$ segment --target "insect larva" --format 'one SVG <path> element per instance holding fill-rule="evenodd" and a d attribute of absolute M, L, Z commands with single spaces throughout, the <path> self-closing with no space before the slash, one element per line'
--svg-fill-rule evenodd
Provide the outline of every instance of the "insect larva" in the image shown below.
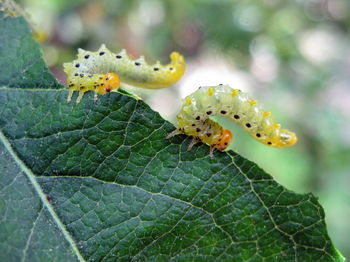
<path fill-rule="evenodd" d="M 210 154 L 212 158 L 214 149 L 224 150 L 228 147 L 232 140 L 232 135 L 230 131 L 224 129 L 217 123 L 210 119 L 210 116 L 219 116 L 227 118 L 241 127 L 251 136 L 258 141 L 266 145 L 277 148 L 282 148 L 294 145 L 297 141 L 296 135 L 292 132 L 281 128 L 279 124 L 274 123 L 270 112 L 264 111 L 262 107 L 258 105 L 256 100 L 252 100 L 247 94 L 237 89 L 233 89 L 227 85 L 221 85 L 217 86 L 212 86 L 202 87 L 190 95 L 186 97 L 181 109 L 177 117 L 178 128 L 167 137 L 169 138 L 177 134 L 186 134 L 193 137 L 188 149 L 190 150 L 195 143 L 200 142 L 208 143 L 211 147 Z"/>
<path fill-rule="evenodd" d="M 79 95 L 77 101 L 78 104 L 86 91 L 95 91 L 94 101 L 97 101 L 97 94 L 105 94 L 120 87 L 120 82 L 144 88 L 153 89 L 165 88 L 174 84 L 181 78 L 185 70 L 185 62 L 183 56 L 176 52 L 174 52 L 170 55 L 171 61 L 168 65 L 162 65 L 158 62 L 153 65 L 148 65 L 143 56 L 135 60 L 129 57 L 124 48 L 120 53 L 115 54 L 108 50 L 105 45 L 101 45 L 98 51 L 94 52 L 86 51 L 82 49 L 78 49 L 78 58 L 72 62 L 64 64 L 64 70 L 68 76 L 68 83 L 69 93 L 67 101 L 69 104 L 74 91 L 79 91 Z"/>

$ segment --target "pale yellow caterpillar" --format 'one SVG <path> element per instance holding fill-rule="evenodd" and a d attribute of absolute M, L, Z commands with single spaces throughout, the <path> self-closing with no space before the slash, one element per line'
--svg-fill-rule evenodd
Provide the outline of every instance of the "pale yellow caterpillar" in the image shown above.
<path fill-rule="evenodd" d="M 120 52 L 115 54 L 108 50 L 105 45 L 101 45 L 98 51 L 94 52 L 86 51 L 82 49 L 78 49 L 78 58 L 72 62 L 64 64 L 64 70 L 68 76 L 68 83 L 69 93 L 67 101 L 69 104 L 74 91 L 79 91 L 79 95 L 76 102 L 80 102 L 85 92 L 90 91 L 95 91 L 94 101 L 97 101 L 97 94 L 105 94 L 120 87 L 120 82 L 144 88 L 153 89 L 158 89 L 168 87 L 176 83 L 182 76 L 185 70 L 185 62 L 183 56 L 176 52 L 174 52 L 170 55 L 171 61 L 168 65 L 162 65 L 158 62 L 153 65 L 148 65 L 143 56 L 134 60 L 129 57 L 124 49 Z"/>
<path fill-rule="evenodd" d="M 189 151 L 196 142 L 208 143 L 211 147 L 210 154 L 212 158 L 214 149 L 224 150 L 228 147 L 232 140 L 232 135 L 230 131 L 224 129 L 217 123 L 210 119 L 210 116 L 219 116 L 227 118 L 234 122 L 246 131 L 251 136 L 258 141 L 268 146 L 278 148 L 282 148 L 294 145 L 298 141 L 295 133 L 289 131 L 281 128 L 280 125 L 275 123 L 271 117 L 271 113 L 266 111 L 245 93 L 237 89 L 233 89 L 227 85 L 221 85 L 217 86 L 210 86 L 202 87 L 190 95 L 186 97 L 181 109 L 177 116 L 178 128 L 167 137 L 169 138 L 177 134 L 186 134 L 193 137 L 193 139 L 189 146 Z"/>

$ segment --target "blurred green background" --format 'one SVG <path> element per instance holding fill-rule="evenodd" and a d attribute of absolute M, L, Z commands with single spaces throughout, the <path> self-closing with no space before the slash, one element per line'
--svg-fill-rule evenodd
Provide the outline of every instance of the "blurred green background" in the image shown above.
<path fill-rule="evenodd" d="M 287 188 L 302 193 L 311 192 L 318 197 L 325 210 L 329 232 L 337 248 L 350 259 L 350 120 L 350 0 L 271 0 L 193 1 L 187 0 L 165 1 L 154 0 L 132 1 L 110 0 L 98 1 L 76 0 L 21 0 L 20 4 L 30 15 L 34 23 L 47 34 L 47 41 L 42 44 L 45 58 L 55 76 L 64 84 L 66 76 L 62 70 L 62 63 L 75 59 L 78 48 L 94 51 L 103 43 L 114 53 L 124 47 L 133 56 L 145 55 L 151 64 L 157 60 L 167 64 L 171 51 L 178 51 L 184 55 L 187 63 L 187 70 L 182 80 L 175 86 L 162 90 L 132 89 L 165 118 L 173 122 L 180 105 L 181 99 L 203 85 L 227 84 L 248 92 L 274 114 L 277 121 L 284 127 L 297 133 L 299 140 L 295 147 L 281 150 L 269 148 L 253 140 L 236 127 L 226 122 L 234 132 L 235 139 L 232 148 L 242 155 L 255 162 Z"/>

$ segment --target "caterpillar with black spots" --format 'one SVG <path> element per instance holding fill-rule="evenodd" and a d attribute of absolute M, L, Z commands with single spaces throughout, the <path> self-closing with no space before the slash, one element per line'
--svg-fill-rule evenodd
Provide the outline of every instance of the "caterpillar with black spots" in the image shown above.
<path fill-rule="evenodd" d="M 251 99 L 248 94 L 232 88 L 227 85 L 220 85 L 218 86 L 212 86 L 200 87 L 197 91 L 186 97 L 180 111 L 177 116 L 178 128 L 166 137 L 169 138 L 178 134 L 186 134 L 193 137 L 188 149 L 190 151 L 194 144 L 201 142 L 206 143 L 210 145 L 210 157 L 213 158 L 213 151 L 216 149 L 221 151 L 226 149 L 232 141 L 232 133 L 228 130 L 223 128 L 217 123 L 209 118 L 212 116 L 219 116 L 227 118 L 235 123 L 245 130 L 248 134 L 258 141 L 270 147 L 281 148 L 292 146 L 298 141 L 295 133 L 289 131 L 281 128 L 280 124 L 276 124 L 273 119 L 270 112 L 265 111 L 262 106 L 259 105 L 256 100 Z"/>
<path fill-rule="evenodd" d="M 64 64 L 64 70 L 68 77 L 67 81 L 69 92 L 67 102 L 70 102 L 74 91 L 78 91 L 79 93 L 76 103 L 80 102 L 85 92 L 90 91 L 95 91 L 94 100 L 96 102 L 98 94 L 105 94 L 120 87 L 120 82 L 139 87 L 151 89 L 157 89 L 169 87 L 177 82 L 181 78 L 185 71 L 186 66 L 183 56 L 176 52 L 171 53 L 170 57 L 171 61 L 168 65 L 161 65 L 159 61 L 153 65 L 148 65 L 143 56 L 134 60 L 129 57 L 125 49 L 116 54 L 108 50 L 103 43 L 97 52 L 86 51 L 82 49 L 78 49 L 78 58 L 72 62 Z"/>

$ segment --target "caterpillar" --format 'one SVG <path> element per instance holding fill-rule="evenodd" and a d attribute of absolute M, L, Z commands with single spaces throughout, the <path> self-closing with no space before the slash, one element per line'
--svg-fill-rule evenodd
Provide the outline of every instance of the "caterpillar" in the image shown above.
<path fill-rule="evenodd" d="M 258 141 L 268 146 L 278 148 L 282 148 L 294 145 L 298 141 L 295 133 L 289 131 L 281 128 L 280 124 L 274 122 L 270 112 L 265 111 L 257 102 L 249 97 L 247 93 L 242 92 L 227 85 L 221 85 L 217 86 L 212 86 L 200 87 L 197 91 L 186 97 L 180 111 L 177 116 L 178 128 L 166 137 L 168 138 L 180 134 L 186 134 L 193 137 L 188 147 L 189 151 L 197 142 L 203 142 L 210 145 L 210 157 L 213 158 L 213 153 L 215 149 L 222 151 L 228 147 L 232 140 L 232 133 L 228 130 L 223 128 L 217 123 L 209 118 L 212 116 L 219 116 L 227 118 L 234 122 L 246 131 L 251 136 Z"/>
<path fill-rule="evenodd" d="M 98 94 L 105 94 L 120 87 L 120 82 L 144 88 L 155 89 L 165 88 L 174 84 L 181 78 L 185 70 L 185 62 L 183 56 L 176 52 L 170 53 L 171 62 L 166 65 L 161 65 L 159 61 L 153 65 L 148 65 L 143 56 L 135 60 L 131 59 L 127 54 L 126 50 L 122 49 L 119 53 L 115 54 L 108 50 L 103 43 L 97 52 L 86 51 L 82 49 L 78 49 L 78 58 L 72 62 L 63 64 L 64 70 L 68 77 L 67 81 L 69 90 L 67 102 L 70 103 L 74 91 L 80 91 L 76 103 L 80 102 L 85 92 L 90 91 L 95 91 L 94 100 L 96 102 Z"/>

